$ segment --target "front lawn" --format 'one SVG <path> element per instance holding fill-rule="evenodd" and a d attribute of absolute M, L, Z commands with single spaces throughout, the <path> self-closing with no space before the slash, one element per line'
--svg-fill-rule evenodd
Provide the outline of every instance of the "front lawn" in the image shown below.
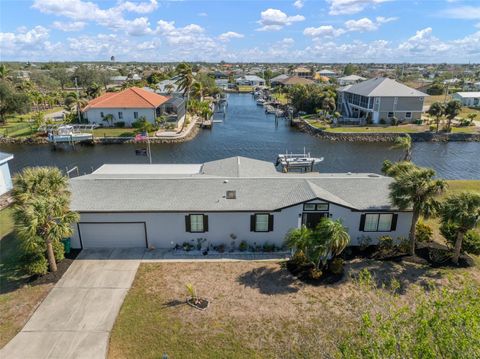
<path fill-rule="evenodd" d="M 414 305 L 425 292 L 425 288 L 451 288 L 461 285 L 480 284 L 479 268 L 461 269 L 434 269 L 416 264 L 356 259 L 347 262 L 347 273 L 342 281 L 331 285 L 314 286 L 303 283 L 294 277 L 279 263 L 270 262 L 190 263 L 159 263 L 141 264 L 134 283 L 126 298 L 111 334 L 108 358 L 160 358 L 164 352 L 172 359 L 179 358 L 331 358 L 338 355 L 340 343 L 360 325 L 364 313 L 384 312 L 393 306 Z M 207 298 L 212 302 L 205 312 L 199 311 L 185 304 L 186 293 L 185 283 L 194 283 L 199 295 Z"/>

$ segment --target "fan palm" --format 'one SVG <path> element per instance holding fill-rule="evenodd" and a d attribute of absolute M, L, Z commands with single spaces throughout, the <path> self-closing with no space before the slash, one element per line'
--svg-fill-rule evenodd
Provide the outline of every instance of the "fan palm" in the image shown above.
<path fill-rule="evenodd" d="M 411 153 L 412 145 L 412 140 L 411 135 L 407 134 L 404 136 L 400 136 L 395 138 L 394 144 L 391 148 L 393 149 L 398 148 L 396 149 L 401 149 L 405 151 L 405 155 L 404 156 L 403 161 L 411 161 L 411 157 L 412 151 Z"/>
<path fill-rule="evenodd" d="M 7 79 L 10 72 L 10 71 L 6 65 L 4 64 L 0 64 L 0 79 L 5 80 Z"/>
<path fill-rule="evenodd" d="M 25 169 L 14 177 L 14 184 L 13 197 L 15 201 L 14 212 L 17 233 L 26 251 L 46 251 L 51 272 L 57 270 L 53 248 L 53 243 L 71 235 L 72 231 L 71 224 L 78 220 L 78 214 L 69 210 L 70 194 L 68 187 L 68 180 L 58 168 L 48 167 L 40 167 Z"/>
<path fill-rule="evenodd" d="M 190 65 L 186 63 L 181 63 L 177 66 L 176 71 L 179 77 L 177 83 L 179 91 L 183 92 L 183 97 L 186 97 L 185 108 L 186 113 L 188 113 L 188 104 L 190 96 L 190 93 L 194 80 L 192 72 L 192 69 Z M 186 123 L 186 121 L 183 121 L 181 131 L 183 130 Z"/>
<path fill-rule="evenodd" d="M 191 89 L 191 96 L 196 99 L 200 101 L 203 99 L 203 87 L 202 83 L 198 82 L 194 82 Z"/>
<path fill-rule="evenodd" d="M 333 220 L 329 218 L 323 218 L 317 226 L 312 235 L 314 246 L 310 249 L 315 259 L 315 266 L 317 270 L 324 266 L 329 258 L 339 255 L 346 247 L 350 241 L 350 237 L 347 230 L 342 224 L 341 220 Z"/>
<path fill-rule="evenodd" d="M 447 118 L 448 122 L 447 123 L 447 128 L 449 132 L 451 128 L 451 121 L 460 113 L 462 106 L 461 102 L 457 100 L 451 100 L 453 101 L 449 101 L 445 107 L 445 114 Z"/>
<path fill-rule="evenodd" d="M 401 162 L 391 166 L 386 172 L 386 174 L 394 177 L 395 181 L 390 184 L 390 196 L 392 203 L 401 210 L 412 208 L 413 210 L 412 221 L 409 233 L 410 249 L 410 254 L 414 257 L 416 244 L 416 225 L 420 216 L 428 217 L 435 213 L 440 206 L 434 198 L 445 189 L 446 185 L 445 180 L 435 179 L 435 171 L 432 169 L 419 167 L 409 162 Z"/>
<path fill-rule="evenodd" d="M 430 107 L 428 111 L 427 111 L 429 115 L 435 117 L 436 127 L 436 131 L 438 134 L 440 121 L 442 117 L 445 113 L 445 108 L 443 104 L 438 102 L 434 102 Z"/>
<path fill-rule="evenodd" d="M 457 264 L 459 259 L 460 253 L 462 246 L 464 236 L 471 229 L 475 228 L 480 218 L 480 194 L 471 192 L 461 192 L 463 193 L 454 194 L 448 197 L 443 204 L 440 210 L 441 219 L 443 223 L 454 224 L 457 229 L 457 234 L 452 261 Z"/>
<path fill-rule="evenodd" d="M 305 253 L 311 237 L 312 235 L 312 230 L 308 228 L 304 225 L 300 226 L 302 227 L 290 230 L 286 237 L 285 244 L 287 247 Z"/>

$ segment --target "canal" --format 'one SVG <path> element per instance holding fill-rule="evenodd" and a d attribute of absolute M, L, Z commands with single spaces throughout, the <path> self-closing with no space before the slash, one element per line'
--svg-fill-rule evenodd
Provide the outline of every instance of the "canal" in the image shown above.
<path fill-rule="evenodd" d="M 216 114 L 216 119 L 222 119 L 223 123 L 215 123 L 213 130 L 203 130 L 191 141 L 175 144 L 152 144 L 152 158 L 154 163 L 198 163 L 238 155 L 275 162 L 277 154 L 285 152 L 303 152 L 304 148 L 315 157 L 325 157 L 324 161 L 315 168 L 320 172 L 379 172 L 384 159 L 397 160 L 403 155 L 400 150 L 391 150 L 389 144 L 377 143 L 364 143 L 330 142 L 316 138 L 290 127 L 285 120 L 279 120 L 277 126 L 273 115 L 265 115 L 263 107 L 257 106 L 250 94 L 229 94 L 227 115 Z M 82 173 L 88 173 L 105 163 L 148 163 L 147 157 L 135 156 L 135 149 L 143 146 L 132 144 L 116 145 L 77 146 L 75 150 L 70 149 L 53 151 L 49 145 L 0 145 L 0 151 L 12 153 L 16 156 L 10 164 L 12 172 L 17 172 L 26 166 L 39 165 L 54 165 L 61 168 L 78 166 Z M 480 143 L 472 142 L 425 143 L 413 143 L 413 160 L 416 164 L 434 168 L 440 177 L 451 179 L 480 179 Z"/>

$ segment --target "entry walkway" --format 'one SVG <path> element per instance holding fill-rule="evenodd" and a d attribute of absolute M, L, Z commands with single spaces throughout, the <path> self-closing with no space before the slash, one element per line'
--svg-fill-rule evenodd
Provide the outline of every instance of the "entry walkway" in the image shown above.
<path fill-rule="evenodd" d="M 52 358 L 68 359 L 73 358 L 104 359 L 106 356 L 110 332 L 125 297 L 132 284 L 145 249 L 100 249 L 82 251 L 64 275 L 40 305 L 24 327 L 0 352 L 0 358 L 4 359 L 33 358 L 37 359 Z"/>

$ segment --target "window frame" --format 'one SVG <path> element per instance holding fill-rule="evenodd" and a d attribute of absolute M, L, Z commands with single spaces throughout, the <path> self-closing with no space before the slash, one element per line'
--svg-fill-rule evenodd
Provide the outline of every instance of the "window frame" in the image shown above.
<path fill-rule="evenodd" d="M 329 203 L 327 202 L 323 202 L 321 203 L 304 203 L 303 206 L 303 211 L 308 212 L 328 212 L 329 210 Z M 312 205 L 316 207 L 313 209 L 307 209 L 306 206 L 312 206 Z M 319 206 L 323 206 L 323 208 L 319 209 Z M 326 209 L 325 207 L 326 205 Z"/>
<path fill-rule="evenodd" d="M 372 233 L 379 232 L 392 232 L 392 225 L 394 221 L 394 217 L 395 213 L 391 212 L 383 213 L 377 212 L 375 213 L 364 213 L 365 217 L 364 216 L 365 219 L 363 223 L 363 227 L 362 232 Z M 367 222 L 367 216 L 369 215 L 375 215 L 377 216 L 376 225 L 376 229 L 374 230 L 366 230 L 365 226 Z M 390 225 L 388 230 L 379 230 L 380 218 L 383 215 L 389 215 L 390 217 Z"/>
<path fill-rule="evenodd" d="M 123 118 L 123 113 L 124 112 L 120 111 L 119 110 L 118 115 L 119 120 L 122 120 Z"/>
<path fill-rule="evenodd" d="M 405 114 L 405 118 L 411 119 L 412 117 L 412 112 L 406 112 Z"/>
<path fill-rule="evenodd" d="M 134 119 L 137 120 L 138 118 L 138 112 L 136 111 L 134 111 L 133 114 Z"/>
<path fill-rule="evenodd" d="M 203 214 L 197 214 L 193 213 L 195 214 L 189 214 L 189 232 L 192 233 L 205 233 L 205 224 L 204 226 L 205 215 Z M 192 216 L 197 216 L 201 217 L 201 224 L 202 230 L 198 231 L 199 230 L 193 230 L 192 225 Z"/>
<path fill-rule="evenodd" d="M 387 118 L 393 118 L 394 116 L 394 112 L 388 112 L 387 114 Z"/>
<path fill-rule="evenodd" d="M 270 224 L 270 214 L 268 213 L 255 213 L 254 216 L 254 232 L 258 232 L 263 233 L 269 232 Z M 266 230 L 258 230 L 257 227 L 257 220 L 258 216 L 266 216 L 267 220 L 266 225 Z"/>

